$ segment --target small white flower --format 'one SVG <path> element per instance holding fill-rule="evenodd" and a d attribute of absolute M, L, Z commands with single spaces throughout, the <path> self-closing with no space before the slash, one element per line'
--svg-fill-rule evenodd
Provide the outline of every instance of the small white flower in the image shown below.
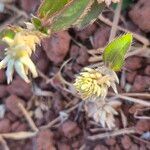
<path fill-rule="evenodd" d="M 93 118 L 94 120 L 102 125 L 102 127 L 106 127 L 106 126 L 110 129 L 114 128 L 115 126 L 115 120 L 114 115 L 118 115 L 118 113 L 115 109 L 115 107 L 117 107 L 121 105 L 121 103 L 117 101 L 112 101 L 114 102 L 104 103 L 103 104 L 101 103 L 89 102 L 85 104 L 86 111 L 88 114 L 88 116 Z"/>

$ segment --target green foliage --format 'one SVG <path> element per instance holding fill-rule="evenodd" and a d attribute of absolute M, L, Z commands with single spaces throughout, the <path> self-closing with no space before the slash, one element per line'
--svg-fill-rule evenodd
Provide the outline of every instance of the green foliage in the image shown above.
<path fill-rule="evenodd" d="M 128 34 L 125 34 L 117 38 L 108 44 L 105 49 L 103 55 L 103 60 L 108 67 L 109 67 L 115 71 L 119 71 L 123 65 L 124 63 L 125 55 L 130 47 L 130 46 L 132 42 L 132 38 L 133 38 L 131 33 L 126 33 Z"/>
<path fill-rule="evenodd" d="M 15 32 L 13 30 L 9 29 L 5 29 L 1 32 L 0 33 L 0 38 L 7 37 L 11 39 L 13 39 L 15 35 Z"/>
<path fill-rule="evenodd" d="M 61 10 L 70 0 L 44 0 L 40 7 L 39 6 L 38 14 L 39 18 L 44 18 L 49 17 Z"/>
<path fill-rule="evenodd" d="M 99 4 L 97 1 L 93 1 L 95 2 L 93 3 L 90 10 L 80 23 L 79 22 L 77 26 L 80 28 L 83 28 L 87 26 L 89 24 L 93 23 L 97 18 L 103 10 L 105 8 L 105 4 L 103 3 Z"/>
<path fill-rule="evenodd" d="M 82 28 L 95 21 L 98 16 L 102 11 L 105 5 L 103 4 L 105 3 L 98 4 L 97 0 L 56 0 L 55 2 L 51 0 L 44 0 L 40 7 L 38 11 L 38 16 L 41 20 L 42 24 L 48 27 L 52 33 L 67 29 L 71 27 L 76 26 L 80 28 Z M 34 24 L 39 27 L 40 22 L 36 20 L 35 19 Z"/>
<path fill-rule="evenodd" d="M 36 29 L 42 32 L 43 33 L 49 34 L 48 33 L 48 29 L 42 25 L 42 24 L 41 20 L 37 17 L 33 16 L 31 22 L 32 20 L 32 22 Z"/>
<path fill-rule="evenodd" d="M 89 6 L 89 4 L 92 2 L 89 0 L 75 0 L 73 1 L 66 7 L 55 17 L 54 18 L 51 28 L 52 30 L 52 32 L 56 32 L 60 30 L 64 30 L 70 27 L 74 24 L 75 24 L 78 19 L 79 19 L 82 14 L 84 15 L 84 12 L 86 15 L 86 8 L 88 12 Z"/>

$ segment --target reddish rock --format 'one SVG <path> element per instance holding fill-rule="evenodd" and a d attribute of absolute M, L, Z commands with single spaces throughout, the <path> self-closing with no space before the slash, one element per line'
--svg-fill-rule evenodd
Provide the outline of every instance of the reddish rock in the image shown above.
<path fill-rule="evenodd" d="M 145 68 L 144 72 L 146 76 L 147 75 L 150 76 L 150 65 L 149 65 Z"/>
<path fill-rule="evenodd" d="M 55 145 L 54 147 L 53 134 L 50 130 L 42 130 L 44 131 L 40 131 L 35 140 L 35 149 L 38 150 L 56 150 Z"/>
<path fill-rule="evenodd" d="M 23 115 L 18 106 L 19 102 L 20 103 L 25 106 L 25 102 L 21 99 L 18 97 L 14 95 L 12 95 L 8 97 L 5 101 L 6 109 L 8 110 L 18 117 L 22 117 Z"/>
<path fill-rule="evenodd" d="M 86 48 L 85 47 L 81 47 L 79 50 L 79 54 L 76 61 L 77 61 L 77 63 L 84 66 L 88 64 L 88 62 L 89 56 Z"/>
<path fill-rule="evenodd" d="M 22 9 L 28 13 L 32 13 L 35 12 L 36 8 L 37 8 L 38 4 L 40 1 L 41 0 L 22 0 L 20 1 Z"/>
<path fill-rule="evenodd" d="M 0 69 L 0 83 L 4 83 L 6 81 L 6 77 L 4 69 Z"/>
<path fill-rule="evenodd" d="M 19 124 L 19 125 L 16 129 L 15 131 L 17 132 L 26 131 L 27 129 L 27 124 L 23 123 Z"/>
<path fill-rule="evenodd" d="M 0 133 L 9 133 L 11 128 L 11 125 L 10 120 L 3 118 L 5 119 L 0 120 Z"/>
<path fill-rule="evenodd" d="M 106 146 L 98 144 L 99 145 L 95 145 L 97 146 L 93 149 L 96 150 L 108 150 L 108 148 Z"/>
<path fill-rule="evenodd" d="M 136 125 L 136 128 L 137 132 L 141 134 L 146 131 L 150 131 L 150 124 L 148 120 L 139 120 Z"/>
<path fill-rule="evenodd" d="M 32 59 L 36 66 L 41 72 L 46 73 L 48 71 L 49 61 L 44 51 L 41 47 L 37 47 L 36 51 L 34 51 L 36 52 L 32 54 Z"/>
<path fill-rule="evenodd" d="M 126 75 L 126 79 L 129 83 L 133 83 L 135 79 L 137 72 L 135 71 L 131 71 L 133 72 L 128 72 Z"/>
<path fill-rule="evenodd" d="M 53 108 L 55 113 L 58 114 L 59 114 L 60 111 L 63 110 L 63 102 L 62 98 L 59 93 L 56 92 L 54 95 L 53 100 L 52 108 Z"/>
<path fill-rule="evenodd" d="M 78 62 L 76 63 L 84 66 L 88 64 L 89 55 L 87 49 L 84 47 L 79 48 L 78 46 L 74 45 L 73 45 L 70 50 L 70 57 L 76 60 Z"/>
<path fill-rule="evenodd" d="M 61 125 L 60 130 L 65 137 L 70 138 L 74 137 L 79 134 L 80 134 L 81 131 L 76 122 L 68 121 L 65 122 Z"/>
<path fill-rule="evenodd" d="M 105 141 L 108 146 L 114 146 L 116 144 L 116 140 L 113 138 L 108 138 L 110 139 L 106 139 Z"/>
<path fill-rule="evenodd" d="M 125 135 L 121 140 L 122 145 L 124 149 L 129 149 L 131 147 L 132 143 L 130 138 L 128 137 L 130 136 Z"/>
<path fill-rule="evenodd" d="M 117 144 L 116 143 L 114 150 L 121 150 L 120 146 Z"/>
<path fill-rule="evenodd" d="M 12 113 L 11 112 L 7 112 L 6 115 L 6 119 L 7 117 L 10 121 L 15 122 L 17 120 L 17 116 L 16 116 Z"/>
<path fill-rule="evenodd" d="M 58 150 L 71 150 L 71 149 L 70 145 L 68 145 L 64 143 L 58 143 Z"/>
<path fill-rule="evenodd" d="M 7 90 L 9 94 L 13 94 L 24 98 L 28 100 L 31 98 L 32 94 L 31 84 L 28 84 L 19 77 L 17 75 L 17 78 L 13 80 L 12 84 L 11 84 L 7 86 Z"/>
<path fill-rule="evenodd" d="M 11 127 L 11 131 L 14 132 L 15 132 L 18 127 L 20 124 L 20 123 L 21 122 L 17 121 L 13 123 Z"/>
<path fill-rule="evenodd" d="M 13 123 L 11 127 L 11 131 L 14 132 L 26 131 L 27 129 L 27 124 L 19 122 L 20 121 L 17 121 Z"/>
<path fill-rule="evenodd" d="M 135 76 L 137 77 L 135 78 L 132 90 L 134 92 L 143 92 L 150 87 L 150 77 L 146 76 L 137 75 L 139 76 Z"/>
<path fill-rule="evenodd" d="M 7 90 L 7 86 L 5 85 L 0 85 L 0 98 L 6 97 L 8 94 Z"/>
<path fill-rule="evenodd" d="M 129 13 L 129 15 L 133 22 L 137 25 L 143 30 L 147 32 L 150 32 L 150 24 L 149 19 L 150 21 L 150 14 L 149 16 L 150 12 L 150 1 L 148 0 L 139 0 L 137 4 L 135 5 L 134 6 Z"/>
<path fill-rule="evenodd" d="M 136 70 L 141 68 L 142 67 L 142 63 L 143 59 L 141 57 L 133 56 L 132 57 L 128 57 L 125 62 L 125 68 L 127 68 L 129 70 Z"/>
<path fill-rule="evenodd" d="M 94 49 L 99 49 L 97 48 L 103 47 L 107 44 L 109 37 L 110 28 L 106 27 L 105 28 L 103 27 L 99 29 L 95 32 L 95 33 L 93 37 L 93 45 Z"/>
<path fill-rule="evenodd" d="M 135 144 L 132 144 L 130 150 L 139 150 L 139 146 Z"/>
<path fill-rule="evenodd" d="M 88 26 L 81 30 L 77 31 L 76 30 L 77 38 L 78 36 L 80 40 L 84 41 L 90 36 L 93 34 L 94 34 L 95 30 L 96 32 L 97 26 L 96 24 L 92 24 Z"/>
<path fill-rule="evenodd" d="M 51 37 L 43 40 L 42 44 L 45 51 L 47 55 L 47 56 L 53 63 L 58 64 L 62 62 L 63 62 L 63 61 L 69 50 L 70 42 L 71 38 L 67 31 L 61 31 L 63 32 L 56 33 Z"/>

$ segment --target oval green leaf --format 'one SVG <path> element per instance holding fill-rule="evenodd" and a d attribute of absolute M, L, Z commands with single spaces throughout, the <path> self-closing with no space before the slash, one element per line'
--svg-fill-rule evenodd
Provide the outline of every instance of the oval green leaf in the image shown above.
<path fill-rule="evenodd" d="M 131 33 L 126 33 L 128 34 L 125 34 L 117 38 L 108 44 L 105 49 L 103 55 L 103 60 L 107 66 L 111 68 L 112 70 L 117 71 L 121 70 L 122 67 L 124 63 L 125 57 L 126 54 L 131 45 L 132 41 L 133 38 Z"/>

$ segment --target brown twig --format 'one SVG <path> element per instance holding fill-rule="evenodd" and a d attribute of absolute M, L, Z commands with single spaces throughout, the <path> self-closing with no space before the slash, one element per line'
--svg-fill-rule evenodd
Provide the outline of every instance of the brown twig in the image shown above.
<path fill-rule="evenodd" d="M 136 132 L 135 128 L 131 127 L 132 128 L 127 128 L 119 130 L 117 130 L 110 132 L 100 134 L 89 136 L 87 138 L 88 140 L 93 141 L 101 139 L 103 139 L 116 136 L 127 134 L 136 133 Z"/>
<path fill-rule="evenodd" d="M 143 36 L 132 32 L 132 33 L 134 38 L 141 42 L 142 43 L 146 46 L 150 45 L 150 41 L 146 38 Z M 111 26 L 114 24 L 107 18 L 106 18 L 102 15 L 101 14 L 98 18 L 103 22 L 108 25 Z M 128 30 L 118 25 L 117 28 L 119 30 L 125 32 L 131 32 L 131 31 Z"/>
<path fill-rule="evenodd" d="M 148 93 L 121 93 L 121 95 L 135 97 L 139 97 L 150 98 L 150 94 Z"/>
<path fill-rule="evenodd" d="M 25 117 L 30 127 L 33 131 L 38 132 L 39 131 L 34 122 L 27 111 L 21 103 L 19 103 L 18 106 Z"/>
<path fill-rule="evenodd" d="M 58 117 L 52 121 L 50 122 L 46 125 L 41 126 L 40 128 L 41 130 L 45 129 L 50 128 L 55 124 L 61 121 L 61 117 L 60 116 Z M 70 108 L 63 112 L 67 113 L 70 113 L 77 108 L 79 108 L 77 107 L 81 104 L 79 103 Z"/>
<path fill-rule="evenodd" d="M 116 98 L 121 98 L 121 99 L 130 101 L 136 103 L 138 103 L 145 106 L 150 106 L 150 102 L 146 101 L 145 101 L 141 99 L 134 98 L 122 95 L 116 95 Z"/>
<path fill-rule="evenodd" d="M 37 132 L 27 132 L 22 131 L 22 132 L 8 133 L 0 134 L 0 136 L 1 136 L 6 139 L 16 140 L 20 140 L 34 137 L 37 135 Z"/>
<path fill-rule="evenodd" d="M 122 0 L 120 0 L 120 4 L 119 2 L 115 11 L 114 17 L 111 30 L 109 40 L 109 42 L 113 40 L 115 38 L 117 31 L 117 25 L 118 25 L 121 12 L 122 4 Z"/>
<path fill-rule="evenodd" d="M 6 142 L 3 138 L 4 137 L 0 136 L 0 142 L 3 148 L 3 150 L 10 150 Z"/>

